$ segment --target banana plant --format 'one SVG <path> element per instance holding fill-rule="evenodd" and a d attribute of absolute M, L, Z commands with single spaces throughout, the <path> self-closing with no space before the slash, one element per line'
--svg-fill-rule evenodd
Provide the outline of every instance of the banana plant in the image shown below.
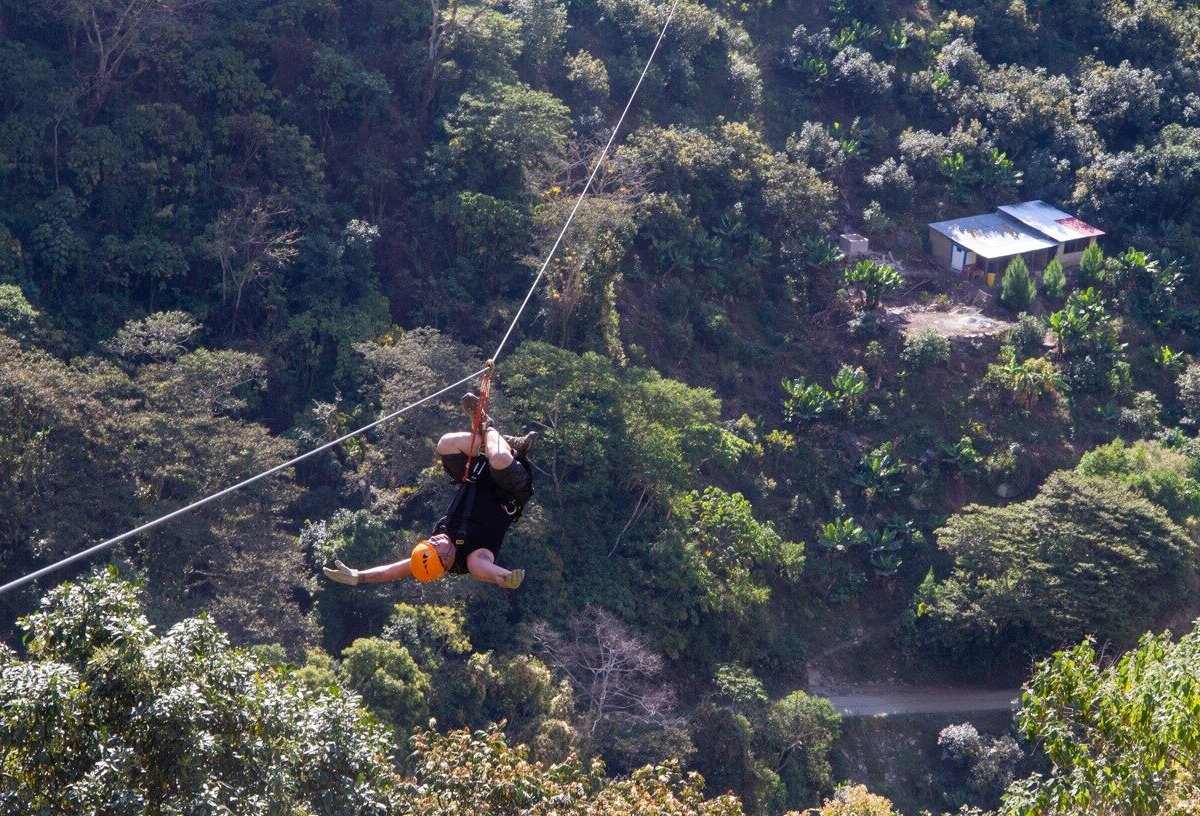
<path fill-rule="evenodd" d="M 862 526 L 852 518 L 839 518 L 825 524 L 819 540 L 819 545 L 826 553 L 828 558 L 836 554 L 841 555 L 846 553 L 854 547 L 864 545 L 867 539 Z"/>
<path fill-rule="evenodd" d="M 785 417 L 790 422 L 817 420 L 834 406 L 830 393 L 816 384 L 807 384 L 803 377 L 792 379 L 784 379 L 782 386 L 788 395 L 783 404 Z"/>

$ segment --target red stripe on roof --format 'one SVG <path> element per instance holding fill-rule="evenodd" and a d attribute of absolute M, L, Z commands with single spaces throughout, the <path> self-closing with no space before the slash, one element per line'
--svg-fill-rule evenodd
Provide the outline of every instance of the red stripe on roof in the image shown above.
<path fill-rule="evenodd" d="M 1057 219 L 1056 223 L 1063 225 L 1063 226 L 1076 231 L 1083 237 L 1087 237 L 1104 235 L 1104 232 L 1075 217 L 1066 217 L 1068 218 Z"/>

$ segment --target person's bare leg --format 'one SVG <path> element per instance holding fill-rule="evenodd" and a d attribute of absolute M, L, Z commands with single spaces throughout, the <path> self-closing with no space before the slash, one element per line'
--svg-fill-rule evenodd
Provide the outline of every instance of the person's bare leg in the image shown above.
<path fill-rule="evenodd" d="M 488 459 L 490 467 L 494 470 L 502 470 L 510 467 L 515 460 L 510 446 L 501 434 L 494 428 L 488 428 L 485 434 L 484 443 L 484 452 Z"/>
<path fill-rule="evenodd" d="M 502 587 L 515 589 L 520 583 L 524 576 L 524 570 L 509 570 L 499 566 L 495 562 L 493 553 L 486 549 L 478 549 L 471 553 L 467 560 L 467 570 L 475 579 L 485 583 L 491 583 Z"/>
<path fill-rule="evenodd" d="M 502 470 L 512 465 L 514 459 L 511 449 L 500 433 L 493 428 L 486 430 L 483 439 L 483 450 L 488 459 L 490 467 L 494 470 Z M 448 433 L 439 438 L 436 451 L 440 455 L 448 455 L 459 453 L 471 456 L 475 453 L 471 449 L 472 433 L 468 431 Z"/>
<path fill-rule="evenodd" d="M 455 432 L 444 434 L 439 440 L 437 444 L 437 453 L 440 455 L 450 455 L 458 453 L 470 455 L 471 432 Z"/>

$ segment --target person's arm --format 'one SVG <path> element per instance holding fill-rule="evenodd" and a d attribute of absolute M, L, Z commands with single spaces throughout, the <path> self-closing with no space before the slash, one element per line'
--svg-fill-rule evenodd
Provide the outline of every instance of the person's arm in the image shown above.
<path fill-rule="evenodd" d="M 410 558 L 394 563 L 360 570 L 349 568 L 339 560 L 334 560 L 334 568 L 324 567 L 323 572 L 327 577 L 336 582 L 351 586 L 355 586 L 364 583 L 384 583 L 412 577 Z"/>

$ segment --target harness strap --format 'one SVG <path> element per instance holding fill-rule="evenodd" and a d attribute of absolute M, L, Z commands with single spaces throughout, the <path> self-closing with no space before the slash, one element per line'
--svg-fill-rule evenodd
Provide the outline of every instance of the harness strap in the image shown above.
<path fill-rule="evenodd" d="M 470 476 L 471 464 L 476 453 L 477 440 L 484 443 L 486 435 L 486 427 L 482 427 L 484 423 L 484 419 L 487 415 L 487 408 L 490 396 L 490 390 L 493 362 L 488 360 L 489 369 L 482 377 L 475 411 L 472 423 L 472 433 L 468 455 L 468 462 L 464 469 L 463 480 L 467 481 Z"/>
<path fill-rule="evenodd" d="M 455 537 L 465 532 L 465 522 L 471 518 L 479 486 L 478 479 L 486 465 L 486 458 L 481 456 L 468 460 L 465 470 L 464 480 L 460 485 L 447 512 L 447 528 Z"/>

